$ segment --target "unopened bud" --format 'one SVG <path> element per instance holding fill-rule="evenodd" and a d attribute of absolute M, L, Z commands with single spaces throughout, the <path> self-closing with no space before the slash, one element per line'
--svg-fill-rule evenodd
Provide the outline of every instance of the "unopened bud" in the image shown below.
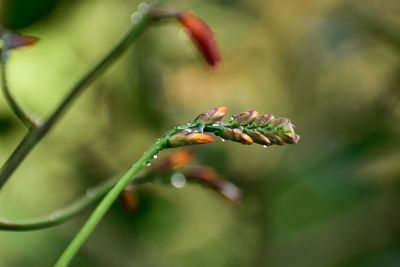
<path fill-rule="evenodd" d="M 225 107 L 218 107 L 216 108 L 215 108 L 210 111 L 203 113 L 196 117 L 195 121 L 199 121 L 204 124 L 207 125 L 209 125 L 221 120 L 224 116 L 226 113 L 228 109 Z"/>
<path fill-rule="evenodd" d="M 272 114 L 265 114 L 261 116 L 256 117 L 252 124 L 253 125 L 257 127 L 263 127 L 265 126 L 273 120 L 276 117 Z"/>
<path fill-rule="evenodd" d="M 244 144 L 250 145 L 254 142 L 252 138 L 241 130 L 236 128 L 232 129 L 228 128 L 226 128 L 220 132 L 217 133 L 219 136 L 227 140 L 229 140 L 237 142 Z"/>
<path fill-rule="evenodd" d="M 225 197 L 230 200 L 234 202 L 241 202 L 243 199 L 243 194 L 241 190 L 234 184 L 227 180 L 223 178 L 213 169 L 209 167 L 196 167 L 188 169 L 183 172 L 186 178 L 190 181 L 197 182 L 208 186 L 218 192 Z"/>
<path fill-rule="evenodd" d="M 3 35 L 4 44 L 7 49 L 11 49 L 21 47 L 34 45 L 38 40 L 38 37 L 19 35 L 21 34 L 8 32 L 7 33 Z"/>
<path fill-rule="evenodd" d="M 259 115 L 258 111 L 252 110 L 250 110 L 250 111 L 242 113 L 233 117 L 231 121 L 233 123 L 237 125 L 247 125 L 254 121 L 257 117 Z"/>
<path fill-rule="evenodd" d="M 194 156 L 195 156 L 193 151 L 189 149 L 182 149 L 178 151 L 171 154 L 164 159 L 159 163 L 155 165 L 154 166 L 151 170 L 151 172 L 156 173 L 158 173 L 166 171 L 173 169 L 179 168 L 187 164 L 193 160 Z"/>
<path fill-rule="evenodd" d="M 270 127 L 273 128 L 277 128 L 277 129 L 286 127 L 290 127 L 291 131 L 293 131 L 293 130 L 291 126 L 291 120 L 287 118 L 276 118 L 278 119 L 273 119 L 269 124 Z"/>
<path fill-rule="evenodd" d="M 277 135 L 269 131 L 265 131 L 267 130 L 263 131 L 262 130 L 262 134 L 264 134 L 272 143 L 280 145 L 284 145 L 284 143 L 282 139 Z"/>
<path fill-rule="evenodd" d="M 221 62 L 221 58 L 220 54 L 214 35 L 212 31 L 204 21 L 192 14 L 187 12 L 182 12 L 176 15 L 176 17 L 181 24 L 186 30 L 195 45 L 208 64 L 212 66 L 218 66 Z"/>
<path fill-rule="evenodd" d="M 298 134 L 292 133 L 284 133 L 282 134 L 284 139 L 286 143 L 291 144 L 297 144 L 298 140 L 299 142 L 300 136 Z"/>
<path fill-rule="evenodd" d="M 170 137 L 169 142 L 170 147 L 176 147 L 188 145 L 203 144 L 210 143 L 214 142 L 214 138 L 209 135 L 201 133 L 180 132 Z"/>
<path fill-rule="evenodd" d="M 248 134 L 254 141 L 254 142 L 262 145 L 269 146 L 271 145 L 271 141 L 264 135 L 256 131 L 252 130 L 245 130 L 246 134 Z"/>

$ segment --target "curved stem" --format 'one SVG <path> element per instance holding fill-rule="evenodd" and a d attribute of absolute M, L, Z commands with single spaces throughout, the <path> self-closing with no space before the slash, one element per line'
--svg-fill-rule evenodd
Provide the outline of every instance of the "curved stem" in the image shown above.
<path fill-rule="evenodd" d="M 154 155 L 156 155 L 162 150 L 167 147 L 170 136 L 180 131 L 180 129 L 176 128 L 167 133 L 152 146 L 139 160 L 134 163 L 107 194 L 103 199 L 78 233 L 58 259 L 54 266 L 67 266 L 84 243 L 116 199 L 125 187 L 133 180 L 135 176 L 147 163 L 153 159 Z"/>
<path fill-rule="evenodd" d="M 14 99 L 12 96 L 8 87 L 7 76 L 6 67 L 7 69 L 8 52 L 8 48 L 4 47 L 1 53 L 1 84 L 3 92 L 4 95 L 11 108 L 15 114 L 23 123 L 28 129 L 34 128 L 41 124 L 40 123 L 40 122 L 35 119 L 27 114 L 18 104 Z"/>
<path fill-rule="evenodd" d="M 0 230 L 11 231 L 27 231 L 38 230 L 48 228 L 60 224 L 77 215 L 89 207 L 97 201 L 107 193 L 119 179 L 113 178 L 93 187 L 88 189 L 85 195 L 71 204 L 64 208 L 56 211 L 48 215 L 37 218 L 27 220 L 23 221 L 14 221 L 0 218 Z M 151 176 L 139 177 L 133 181 L 135 185 L 142 184 L 150 181 Z"/>
<path fill-rule="evenodd" d="M 29 153 L 41 140 L 55 124 L 70 105 L 83 90 L 88 87 L 93 80 L 110 66 L 129 46 L 146 28 L 150 23 L 154 20 L 150 14 L 151 8 L 147 13 L 143 13 L 140 20 L 136 22 L 116 46 L 89 71 L 81 78 L 75 86 L 73 86 L 69 93 L 65 98 L 45 122 L 43 125 L 36 128 L 32 128 L 18 146 L 0 170 L 0 189 L 3 186 L 11 175 Z"/>

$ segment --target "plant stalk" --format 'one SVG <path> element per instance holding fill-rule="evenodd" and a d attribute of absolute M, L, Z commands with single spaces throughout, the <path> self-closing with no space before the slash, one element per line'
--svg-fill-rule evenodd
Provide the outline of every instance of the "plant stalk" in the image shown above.
<path fill-rule="evenodd" d="M 56 267 L 67 266 L 84 243 L 96 227 L 105 214 L 122 191 L 134 178 L 136 174 L 152 160 L 155 155 L 168 146 L 169 137 L 182 130 L 176 128 L 168 132 L 153 145 L 139 160 L 134 163 L 107 194 L 96 208 L 92 214 L 78 233 L 58 259 L 54 266 Z"/>
<path fill-rule="evenodd" d="M 50 116 L 42 125 L 35 128 L 31 128 L 30 130 L 23 139 L 0 170 L 0 190 L 4 185 L 8 179 L 29 153 L 41 140 L 45 136 L 80 93 L 91 84 L 94 79 L 108 68 L 129 46 L 147 27 L 153 20 L 149 13 L 151 9 L 147 13 L 143 13 L 140 20 L 135 23 L 128 32 L 106 56 L 104 57 L 90 70 L 73 86 L 69 93 L 65 98 Z M 5 68 L 3 66 L 3 73 Z"/>

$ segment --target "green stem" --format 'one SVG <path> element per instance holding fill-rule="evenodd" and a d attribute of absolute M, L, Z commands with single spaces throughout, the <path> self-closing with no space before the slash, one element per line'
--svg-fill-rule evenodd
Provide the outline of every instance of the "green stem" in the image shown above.
<path fill-rule="evenodd" d="M 11 231 L 27 231 L 38 230 L 48 228 L 60 224 L 77 215 L 88 208 L 102 197 L 114 186 L 118 179 L 114 178 L 106 181 L 94 187 L 88 189 L 85 195 L 68 206 L 62 209 L 56 211 L 48 215 L 23 221 L 14 221 L 2 218 L 0 218 L 0 230 Z M 152 176 L 145 176 L 134 179 L 134 184 L 137 185 L 145 183 L 151 181 Z"/>
<path fill-rule="evenodd" d="M 8 86 L 7 77 L 7 72 L 6 72 L 8 56 L 8 51 L 9 51 L 7 47 L 3 47 L 3 49 L 1 53 L 1 82 L 2 90 L 6 100 L 15 114 L 28 129 L 34 128 L 41 124 L 40 123 L 40 122 L 35 119 L 27 114 L 18 104 L 14 99 L 11 94 Z M 4 35 L 7 36 L 7 34 Z"/>
<path fill-rule="evenodd" d="M 45 122 L 42 126 L 35 128 L 31 128 L 24 138 L 0 170 L 0 189 L 5 184 L 7 180 L 29 153 L 41 140 L 49 131 L 59 119 L 63 113 L 67 110 L 70 105 L 83 90 L 89 86 L 94 79 L 108 68 L 129 46 L 147 27 L 154 19 L 150 14 L 151 9 L 146 13 L 142 14 L 141 19 L 135 23 L 125 36 L 114 48 L 77 82 L 77 84 L 73 87 L 65 98 Z"/>
<path fill-rule="evenodd" d="M 107 194 L 96 208 L 79 232 L 58 259 L 54 266 L 67 266 L 84 243 L 116 199 L 122 191 L 134 178 L 137 173 L 149 162 L 153 159 L 154 155 L 156 155 L 162 150 L 167 147 L 170 136 L 180 131 L 180 129 L 176 128 L 167 133 L 152 146 L 139 160 L 134 163 Z"/>

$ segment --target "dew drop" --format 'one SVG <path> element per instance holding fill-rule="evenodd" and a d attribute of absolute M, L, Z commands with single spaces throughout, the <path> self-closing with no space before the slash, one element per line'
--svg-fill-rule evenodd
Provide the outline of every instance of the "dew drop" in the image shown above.
<path fill-rule="evenodd" d="M 171 180 L 171 184 L 176 188 L 183 188 L 186 184 L 186 180 L 185 176 L 181 173 L 176 173 L 172 175 Z"/>
<path fill-rule="evenodd" d="M 158 155 L 154 155 L 153 158 L 156 159 L 158 158 Z"/>
<path fill-rule="evenodd" d="M 140 3 L 138 6 L 138 11 L 142 13 L 147 13 L 150 9 L 150 5 L 146 3 Z"/>
<path fill-rule="evenodd" d="M 227 141 L 223 138 L 221 138 L 221 141 L 223 142 Z"/>
<path fill-rule="evenodd" d="M 151 166 L 151 162 L 147 162 L 146 165 L 147 167 Z"/>
<path fill-rule="evenodd" d="M 263 145 L 264 149 L 265 148 L 269 147 L 267 145 Z"/>
<path fill-rule="evenodd" d="M 132 14 L 130 20 L 131 18 L 131 22 L 135 24 L 139 22 L 142 18 L 143 17 L 141 13 L 136 12 Z"/>

